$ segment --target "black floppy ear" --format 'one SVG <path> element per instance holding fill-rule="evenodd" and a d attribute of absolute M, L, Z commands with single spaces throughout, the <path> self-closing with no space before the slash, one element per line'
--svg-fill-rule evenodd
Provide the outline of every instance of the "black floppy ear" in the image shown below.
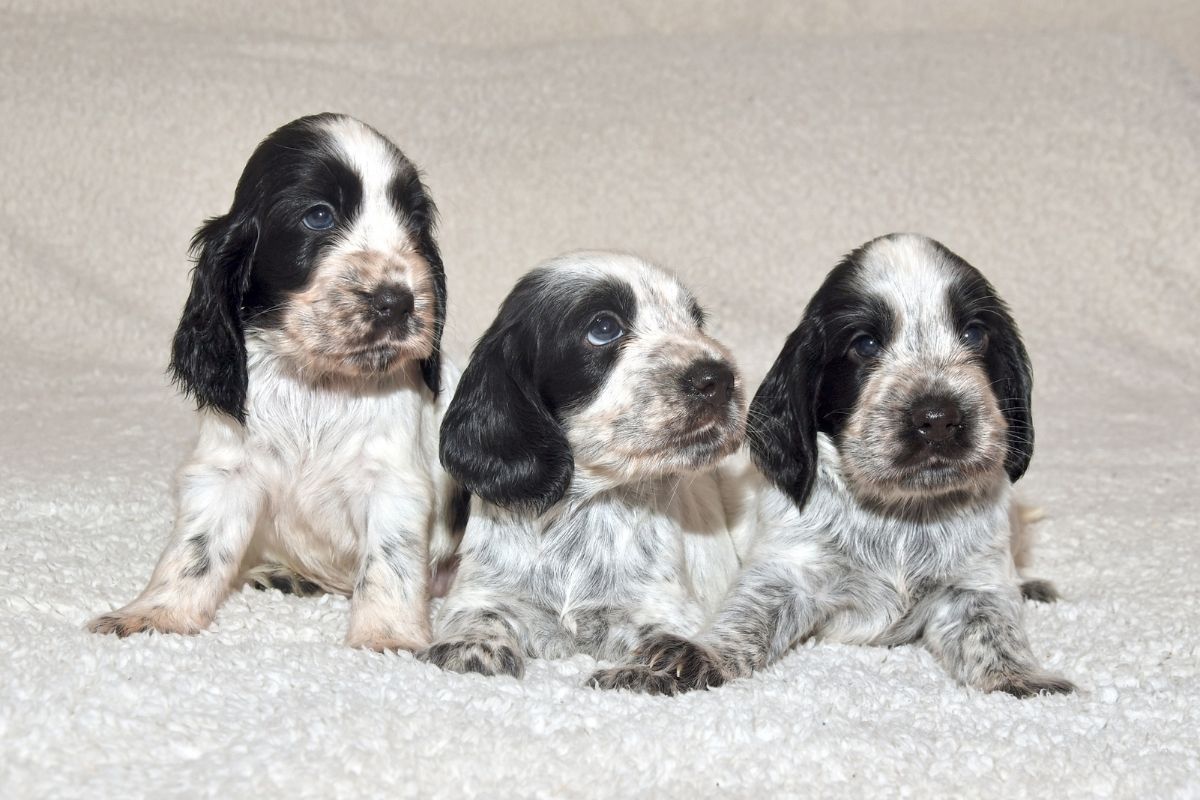
<path fill-rule="evenodd" d="M 807 315 L 790 335 L 781 352 L 757 391 L 749 410 L 751 452 L 757 466 L 778 488 L 786 493 L 801 507 L 807 502 L 815 479 L 817 459 L 817 436 L 816 403 L 824 360 L 823 337 L 815 320 Z"/>
<path fill-rule="evenodd" d="M 999 407 L 1008 425 L 1005 467 L 1010 478 L 1014 483 L 1024 474 L 1032 458 L 1034 446 L 1034 431 L 1031 408 L 1032 370 L 1028 354 L 1014 322 L 1005 312 L 993 331 L 994 343 L 988 352 L 988 370 L 998 401 Z"/>
<path fill-rule="evenodd" d="M 232 213 L 208 220 L 193 237 L 191 251 L 196 261 L 192 274 L 192 286 L 174 337 L 169 369 L 176 384 L 197 402 L 197 409 L 212 408 L 227 414 L 244 424 L 247 387 L 247 362 L 241 308 L 250 277 L 250 269 L 258 237 L 257 224 L 251 219 L 238 217 Z"/>
<path fill-rule="evenodd" d="M 432 392 L 435 398 L 439 396 L 441 389 L 441 354 L 440 350 L 446 315 L 447 295 L 446 278 L 439 250 L 433 239 L 430 235 L 427 243 L 421 246 L 424 257 L 429 266 L 434 289 L 434 327 L 431 354 L 420 362 L 420 368 L 424 381 Z"/>
<path fill-rule="evenodd" d="M 443 420 L 440 437 L 440 462 L 467 490 L 498 506 L 542 513 L 562 498 L 573 475 L 573 458 L 563 430 L 546 405 L 532 377 L 533 349 L 516 345 L 516 333 L 498 319 L 476 347 Z"/>
<path fill-rule="evenodd" d="M 410 219 L 416 231 L 417 248 L 428 265 L 434 293 L 434 326 L 431 355 L 420 362 L 420 368 L 424 381 L 436 399 L 441 389 L 441 356 L 440 349 L 445 322 L 447 301 L 447 288 L 444 267 L 435 236 L 437 217 L 436 207 L 419 175 L 414 171 L 408 181 L 402 184 L 400 189 L 406 197 L 405 207 L 409 209 Z"/>

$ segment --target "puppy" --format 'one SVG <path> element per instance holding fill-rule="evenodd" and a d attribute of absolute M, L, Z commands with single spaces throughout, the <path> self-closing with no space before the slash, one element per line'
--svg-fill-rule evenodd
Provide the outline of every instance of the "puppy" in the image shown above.
<path fill-rule="evenodd" d="M 759 475 L 756 532 L 744 569 L 720 610 L 694 642 L 670 634 L 642 644 L 637 657 L 649 668 L 674 677 L 680 690 L 719 685 L 772 663 L 798 641 L 812 636 L 839 642 L 890 646 L 920 641 L 958 682 L 986 691 L 1002 691 L 1019 697 L 1073 691 L 1072 684 L 1039 668 L 1021 624 L 1021 591 L 1010 550 L 1012 483 L 1023 475 L 1032 455 L 1031 374 L 1027 353 L 1006 307 L 980 273 L 936 241 L 917 235 L 891 235 L 873 241 L 852 253 L 832 271 L 808 307 L 752 402 L 750 445 Z"/>
<path fill-rule="evenodd" d="M 538 267 L 519 282 L 476 347 L 442 425 L 440 450 L 443 465 L 473 496 L 456 580 L 434 623 L 436 641 L 421 657 L 447 670 L 522 676 L 525 657 L 559 658 L 580 652 L 604 659 L 626 659 L 640 642 L 660 632 L 694 632 L 727 588 L 738 566 L 715 465 L 742 442 L 745 414 L 741 382 L 727 350 L 704 332 L 704 314 L 694 298 L 674 277 L 632 256 L 594 252 L 567 255 Z M 661 677 L 637 667 L 596 674 L 597 683 L 624 685 Z"/>
<path fill-rule="evenodd" d="M 193 454 L 178 478 L 176 527 L 147 587 L 129 605 L 91 621 L 90 630 L 123 636 L 146 631 L 193 634 L 207 627 L 236 579 L 299 592 L 334 592 L 352 597 L 348 644 L 377 650 L 418 649 L 428 644 L 427 563 L 448 557 L 454 546 L 448 520 L 456 492 L 436 461 L 436 436 L 451 375 L 439 356 L 446 301 L 445 276 L 434 234 L 435 207 L 413 164 L 385 137 L 352 117 L 324 114 L 299 119 L 276 130 L 259 145 L 244 168 L 229 213 L 206 221 L 191 242 L 196 259 L 191 290 L 174 339 L 170 370 L 177 384 L 197 402 L 200 432 Z"/>

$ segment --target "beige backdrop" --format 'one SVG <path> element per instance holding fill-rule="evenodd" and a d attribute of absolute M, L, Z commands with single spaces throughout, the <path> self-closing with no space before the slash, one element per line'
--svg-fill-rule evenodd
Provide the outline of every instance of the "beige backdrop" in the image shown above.
<path fill-rule="evenodd" d="M 0 432 L 0 796 L 297 792 L 359 796 L 382 784 L 391 793 L 626 797 L 654 786 L 661 796 L 893 793 L 899 785 L 926 794 L 1196 794 L 1200 727 L 1196 422 L 1200 189 L 1200 30 L 1195 3 L 980 3 L 759 4 L 734 11 L 720 3 L 535 4 L 403 3 L 25 3 L 0 10 Z M 585 657 L 534 665 L 524 683 L 444 675 L 405 656 L 383 658 L 340 648 L 347 603 L 247 592 L 225 606 L 212 633 L 193 639 L 103 640 L 81 632 L 88 615 L 130 597 L 147 577 L 170 524 L 170 472 L 186 452 L 193 419 L 164 378 L 167 345 L 187 288 L 186 241 L 203 218 L 226 210 L 243 163 L 261 136 L 294 116 L 325 110 L 352 112 L 390 135 L 422 166 L 439 206 L 451 297 L 447 349 L 460 363 L 516 277 L 541 258 L 578 246 L 633 249 L 677 271 L 709 307 L 714 325 L 756 383 L 827 269 L 849 248 L 889 230 L 926 231 L 981 268 L 1011 303 L 1035 358 L 1038 451 L 1021 491 L 1046 509 L 1038 571 L 1059 581 L 1067 600 L 1027 611 L 1038 655 L 1084 687 L 1081 695 L 1021 703 L 955 688 L 922 651 L 807 646 L 748 683 L 672 701 L 596 693 L 576 687 L 595 665 Z"/>

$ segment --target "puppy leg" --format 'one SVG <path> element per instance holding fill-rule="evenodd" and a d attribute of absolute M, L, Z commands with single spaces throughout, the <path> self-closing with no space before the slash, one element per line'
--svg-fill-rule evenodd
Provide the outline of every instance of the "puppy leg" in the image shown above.
<path fill-rule="evenodd" d="M 961 682 L 987 692 L 1001 691 L 1022 698 L 1040 694 L 1067 693 L 1075 690 L 1073 684 L 1063 678 L 1045 672 L 1036 663 L 1020 621 L 1019 593 L 980 589 L 951 588 L 934 602 L 924 632 L 924 643 L 951 675 Z"/>
<path fill-rule="evenodd" d="M 136 599 L 121 609 L 99 616 L 89 623 L 88 628 L 95 633 L 114 633 L 121 637 L 142 632 L 196 634 L 209 625 L 219 604 L 225 599 L 253 533 L 261 505 L 262 496 L 253 479 L 235 466 L 199 463 L 186 467 L 180 479 L 179 508 L 172 538 L 161 557 L 148 585 Z"/>
<path fill-rule="evenodd" d="M 347 645 L 383 652 L 397 650 L 417 651 L 428 645 L 431 638 L 428 615 L 428 534 L 432 505 L 427 493 L 409 491 L 406 487 L 420 487 L 427 483 L 408 475 L 407 480 L 390 478 L 366 499 L 365 536 L 364 555 L 351 600 L 350 625 L 346 640 Z"/>
<path fill-rule="evenodd" d="M 479 608 L 443 609 L 438 640 L 427 649 L 418 654 L 419 658 L 445 670 L 463 673 L 472 672 L 490 676 L 507 675 L 520 679 L 524 673 L 524 663 L 519 638 L 513 622 L 513 615 L 496 610 Z"/>
<path fill-rule="evenodd" d="M 661 630 L 649 634 L 635 650 L 634 658 L 643 675 L 640 685 L 635 675 L 620 672 L 640 672 L 633 667 L 621 667 L 593 675 L 592 684 L 601 688 L 630 688 L 667 694 L 717 687 L 732 679 L 746 677 L 779 657 L 800 637 L 808 634 L 827 612 L 822 599 L 827 593 L 820 591 L 824 577 L 817 571 L 784 561 L 773 560 L 749 566 L 738 580 L 715 618 L 695 641 Z M 673 692 L 662 691 L 650 675 L 667 676 L 673 683 Z"/>

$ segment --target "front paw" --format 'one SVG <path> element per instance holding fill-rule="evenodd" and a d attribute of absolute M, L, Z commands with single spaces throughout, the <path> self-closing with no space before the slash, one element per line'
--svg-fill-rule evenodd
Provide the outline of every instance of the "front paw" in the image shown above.
<path fill-rule="evenodd" d="M 1047 673 L 1039 672 L 1010 674 L 1001 677 L 984 688 L 989 692 L 1002 692 L 1022 699 L 1045 694 L 1069 694 L 1076 691 L 1075 685 L 1064 678 Z"/>
<path fill-rule="evenodd" d="M 718 656 L 707 648 L 683 637 L 670 634 L 658 634 L 642 643 L 634 653 L 638 661 L 654 671 L 665 673 L 673 678 L 678 691 L 713 688 L 723 685 L 730 677 L 721 665 Z"/>
<path fill-rule="evenodd" d="M 645 665 L 638 664 L 616 667 L 595 671 L 588 681 L 587 685 L 597 689 L 612 690 L 625 690 L 653 695 L 672 696 L 688 689 L 678 683 L 674 676 L 660 671 L 656 671 Z"/>
<path fill-rule="evenodd" d="M 194 635 L 199 633 L 207 627 L 209 620 L 160 607 L 145 607 L 128 606 L 99 616 L 89 622 L 86 629 L 96 634 L 114 634 L 121 638 L 140 633 L 153 633 Z"/>
<path fill-rule="evenodd" d="M 345 641 L 348 646 L 382 653 L 400 651 L 418 652 L 428 646 L 432 639 L 431 631 L 424 608 L 402 610 L 383 607 L 377 603 L 359 601 L 352 606 L 348 630 Z"/>
<path fill-rule="evenodd" d="M 416 653 L 428 645 L 428 636 L 406 636 L 380 632 L 368 633 L 358 633 L 352 632 L 346 636 L 346 644 L 353 648 L 369 650 L 380 653 L 403 651 Z"/>
<path fill-rule="evenodd" d="M 421 660 L 434 664 L 444 670 L 462 673 L 471 672 L 489 676 L 506 675 L 521 679 L 524 673 L 524 665 L 522 657 L 509 645 L 482 640 L 464 640 L 439 641 L 417 655 Z"/>

